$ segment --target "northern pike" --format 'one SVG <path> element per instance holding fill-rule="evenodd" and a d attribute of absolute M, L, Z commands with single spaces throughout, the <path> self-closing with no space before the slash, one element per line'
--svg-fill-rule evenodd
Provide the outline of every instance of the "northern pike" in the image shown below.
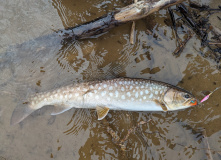
<path fill-rule="evenodd" d="M 93 108 L 97 110 L 98 120 L 102 120 L 108 113 L 109 110 L 145 111 L 171 111 L 183 109 L 193 106 L 197 105 L 197 100 L 192 94 L 185 90 L 172 85 L 166 83 L 153 80 L 143 79 L 119 78 L 116 79 L 95 81 L 79 83 L 74 84 L 63 87 L 47 92 L 38 93 L 29 97 L 26 101 L 18 105 L 15 109 L 12 115 L 11 122 L 12 125 L 20 122 L 29 115 L 36 110 L 44 106 L 50 105 L 54 105 L 55 110 L 51 115 L 56 115 L 64 112 L 74 107 L 77 108 Z"/>

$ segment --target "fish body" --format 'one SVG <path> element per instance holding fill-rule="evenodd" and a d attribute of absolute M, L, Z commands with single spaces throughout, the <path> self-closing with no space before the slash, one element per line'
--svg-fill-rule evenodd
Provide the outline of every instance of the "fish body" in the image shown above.
<path fill-rule="evenodd" d="M 145 79 L 117 78 L 117 79 L 94 81 L 74 84 L 56 89 L 48 92 L 44 92 L 33 95 L 28 98 L 26 102 L 17 106 L 12 115 L 11 124 L 15 124 L 20 122 L 30 114 L 36 110 L 44 106 L 51 105 L 55 105 L 55 110 L 52 115 L 60 114 L 74 107 L 77 108 L 96 108 L 98 113 L 98 120 L 103 119 L 107 114 L 109 110 L 145 111 L 170 111 L 182 109 L 192 106 L 196 105 L 197 101 L 195 97 L 190 93 L 182 89 L 172 85 L 165 83 L 157 81 Z"/>

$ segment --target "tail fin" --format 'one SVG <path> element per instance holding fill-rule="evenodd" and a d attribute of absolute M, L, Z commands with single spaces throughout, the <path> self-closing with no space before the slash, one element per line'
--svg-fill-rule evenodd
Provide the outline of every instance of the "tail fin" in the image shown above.
<path fill-rule="evenodd" d="M 17 105 L 14 111 L 13 111 L 10 124 L 13 125 L 14 125 L 20 122 L 28 116 L 33 112 L 36 110 L 30 108 L 29 105 L 29 103 L 25 103 Z"/>

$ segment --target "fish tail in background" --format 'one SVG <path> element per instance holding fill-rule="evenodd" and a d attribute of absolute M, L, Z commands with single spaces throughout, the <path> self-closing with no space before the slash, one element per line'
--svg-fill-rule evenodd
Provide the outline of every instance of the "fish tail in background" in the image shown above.
<path fill-rule="evenodd" d="M 29 102 L 25 102 L 25 103 L 17 105 L 12 114 L 11 120 L 10 124 L 13 125 L 14 125 L 20 122 L 28 116 L 33 112 L 36 110 L 29 107 Z"/>
<path fill-rule="evenodd" d="M 27 85 L 23 85 L 19 83 L 14 83 L 13 85 L 11 84 L 4 85 L 0 85 L 0 95 L 6 95 L 16 98 L 18 100 L 23 100 L 27 98 L 28 96 L 29 98 L 31 94 L 32 95 L 36 93 L 35 89 L 33 89 L 29 86 Z"/>
<path fill-rule="evenodd" d="M 25 99 L 34 93 L 35 93 L 34 91 L 30 89 L 23 85 L 16 86 L 8 84 L 7 86 L 3 85 L 0 85 L 0 95 L 6 95 L 14 99 L 17 103 L 18 104 L 14 110 L 11 119 L 11 125 L 14 125 L 20 122 L 34 111 L 34 110 L 29 107 L 29 103 L 21 103 L 22 100 Z"/>

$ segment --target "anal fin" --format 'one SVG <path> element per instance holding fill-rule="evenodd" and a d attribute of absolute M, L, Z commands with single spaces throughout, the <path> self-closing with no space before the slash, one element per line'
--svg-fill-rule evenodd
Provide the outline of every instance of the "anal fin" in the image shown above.
<path fill-rule="evenodd" d="M 102 120 L 104 117 L 105 119 L 105 117 L 108 113 L 109 112 L 109 108 L 108 107 L 104 107 L 98 106 L 96 107 L 98 118 L 98 120 Z"/>
<path fill-rule="evenodd" d="M 61 104 L 57 105 L 54 105 L 54 109 L 52 113 L 50 114 L 53 115 L 57 115 L 62 113 L 72 108 L 73 108 L 73 106 L 69 106 Z"/>

